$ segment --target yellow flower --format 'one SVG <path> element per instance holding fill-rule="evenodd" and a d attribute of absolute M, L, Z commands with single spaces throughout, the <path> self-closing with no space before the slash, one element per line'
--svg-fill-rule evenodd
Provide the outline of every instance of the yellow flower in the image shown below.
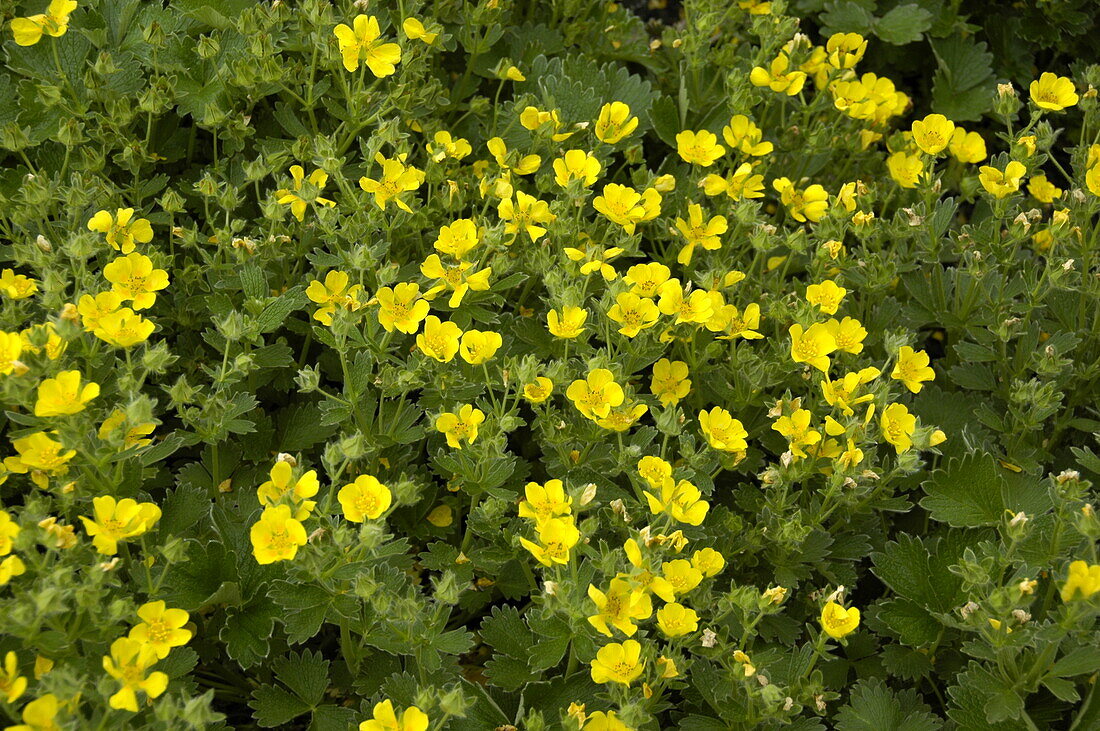
<path fill-rule="evenodd" d="M 789 70 L 790 58 L 786 53 L 780 52 L 770 64 L 769 68 L 754 67 L 750 74 L 750 82 L 756 87 L 769 87 L 772 91 L 793 96 L 798 94 L 804 86 L 806 75 L 803 71 Z"/>
<path fill-rule="evenodd" d="M 24 345 L 23 340 L 19 333 L 11 333 L 0 331 L 0 375 L 8 375 L 18 370 L 25 371 L 26 367 L 19 361 Z"/>
<path fill-rule="evenodd" d="M 419 350 L 427 356 L 441 362 L 450 362 L 458 352 L 462 333 L 461 329 L 454 323 L 450 321 L 442 321 L 434 315 L 430 315 L 425 319 L 423 332 L 417 336 L 416 343 Z"/>
<path fill-rule="evenodd" d="M 549 204 L 545 201 L 539 200 L 528 194 L 517 190 L 515 194 L 515 202 L 509 197 L 501 200 L 497 208 L 498 215 L 505 223 L 505 232 L 514 238 L 521 229 L 526 232 L 532 242 L 536 241 L 544 235 L 547 231 L 543 224 L 553 222 L 557 217 L 549 211 Z"/>
<path fill-rule="evenodd" d="M 922 382 L 934 380 L 935 372 L 929 365 L 930 359 L 926 351 L 916 351 L 908 346 L 902 346 L 899 350 L 896 364 L 891 374 L 891 378 L 899 380 L 913 393 L 919 393 L 922 388 Z"/>
<path fill-rule="evenodd" d="M 912 447 L 912 436 L 916 427 L 916 417 L 912 415 L 904 405 L 899 403 L 892 403 L 885 408 L 881 416 L 881 424 L 882 434 L 886 441 L 895 447 L 897 453 L 901 454 Z"/>
<path fill-rule="evenodd" d="M 829 636 L 838 639 L 842 638 L 854 631 L 858 627 L 860 620 L 860 613 L 858 608 L 853 607 L 846 610 L 842 605 L 830 601 L 824 606 L 820 618 L 820 622 L 823 629 Z"/>
<path fill-rule="evenodd" d="M 5 458 L 4 465 L 9 471 L 19 474 L 29 473 L 33 482 L 44 490 L 48 483 L 47 477 L 53 475 L 64 475 L 68 469 L 68 463 L 76 453 L 75 450 L 63 451 L 63 445 L 49 437 L 46 432 L 39 431 L 25 437 L 14 439 L 12 444 L 18 454 Z"/>
<path fill-rule="evenodd" d="M 826 280 L 821 283 L 809 285 L 806 290 L 806 299 L 810 304 L 818 307 L 822 313 L 831 315 L 836 313 L 847 292 L 845 288 L 838 286 L 834 280 Z"/>
<path fill-rule="evenodd" d="M 564 565 L 569 563 L 570 552 L 580 539 L 580 534 L 571 517 L 561 517 L 547 520 L 540 523 L 537 527 L 538 538 L 541 545 L 535 543 L 524 538 L 519 539 L 521 544 L 541 565 L 549 567 L 555 564 Z"/>
<path fill-rule="evenodd" d="M 461 449 L 463 439 L 468 444 L 472 444 L 477 438 L 479 425 L 485 421 L 485 413 L 470 404 L 464 404 L 457 413 L 445 412 L 439 415 L 435 422 L 435 428 L 446 437 L 447 444 L 453 449 Z"/>
<path fill-rule="evenodd" d="M 410 706 L 401 713 L 400 718 L 396 715 L 391 701 L 387 699 L 375 705 L 373 709 L 373 719 L 361 722 L 359 726 L 359 731 L 427 731 L 430 724 L 430 718 L 416 706 Z"/>
<path fill-rule="evenodd" d="M 827 61 L 830 66 L 839 70 L 854 68 L 863 57 L 866 51 L 868 43 L 863 36 L 857 33 L 837 33 L 830 36 L 826 44 Z"/>
<path fill-rule="evenodd" d="M 404 32 L 407 38 L 411 40 L 421 40 L 427 45 L 432 45 L 438 36 L 438 33 L 432 32 L 428 32 L 422 22 L 418 19 L 414 17 L 409 17 L 404 20 L 402 26 Z"/>
<path fill-rule="evenodd" d="M 153 601 L 140 606 L 137 613 L 142 622 L 133 627 L 129 634 L 129 638 L 153 650 L 157 658 L 162 659 L 168 656 L 172 648 L 182 646 L 188 643 L 193 635 L 192 631 L 184 628 L 189 620 L 189 613 L 181 609 L 169 609 L 164 601 Z"/>
<path fill-rule="evenodd" d="M 1069 567 L 1067 577 L 1061 589 L 1061 597 L 1064 603 L 1078 598 L 1087 600 L 1093 595 L 1100 591 L 1100 564 L 1089 565 L 1083 560 L 1072 561 Z"/>
<path fill-rule="evenodd" d="M 607 417 L 612 409 L 623 403 L 625 395 L 621 386 L 615 382 L 613 373 L 608 369 L 598 368 L 589 372 L 586 379 L 572 381 L 565 394 L 583 415 L 593 420 Z"/>
<path fill-rule="evenodd" d="M 1044 72 L 1038 80 L 1033 80 L 1029 87 L 1030 97 L 1035 104 L 1042 109 L 1052 111 L 1061 111 L 1068 107 L 1075 106 L 1079 100 L 1072 79 L 1065 77 L 1060 77 L 1050 72 Z"/>
<path fill-rule="evenodd" d="M 599 632 L 608 637 L 612 636 L 611 626 L 618 629 L 628 637 L 633 636 L 638 629 L 634 621 L 648 619 L 652 614 L 652 603 L 649 595 L 622 579 L 616 578 L 611 580 L 608 591 L 604 593 L 589 583 L 587 595 L 596 606 L 597 614 L 588 617 L 588 622 Z"/>
<path fill-rule="evenodd" d="M 696 131 L 685 130 L 676 134 L 677 152 L 684 161 L 704 167 L 708 167 L 725 153 L 725 148 L 717 143 L 717 136 L 712 132 L 705 130 Z"/>
<path fill-rule="evenodd" d="M 701 525 L 710 507 L 708 502 L 702 499 L 700 490 L 693 484 L 686 480 L 681 480 L 675 484 L 670 478 L 661 485 L 658 497 L 648 491 L 643 492 L 647 500 L 650 511 L 655 515 L 666 513 L 678 522 L 685 523 L 695 526 Z"/>
<path fill-rule="evenodd" d="M 451 289 L 452 293 L 447 304 L 453 308 L 459 307 L 467 292 L 474 291 L 487 291 L 490 287 L 489 280 L 492 274 L 492 268 L 490 267 L 468 274 L 469 270 L 475 265 L 471 262 L 459 262 L 454 265 L 445 265 L 437 254 L 430 254 L 421 265 L 420 270 L 425 277 L 437 279 L 437 283 L 423 294 L 425 300 L 431 301 L 441 292 Z"/>
<path fill-rule="evenodd" d="M 773 189 L 780 193 L 782 203 L 786 206 L 792 218 L 799 222 L 817 222 L 824 216 L 828 206 L 828 194 L 822 186 L 818 184 L 812 185 L 803 190 L 796 188 L 790 180 L 784 177 L 773 180 Z"/>
<path fill-rule="evenodd" d="M 309 203 L 322 206 L 332 207 L 336 205 L 335 201 L 320 196 L 328 180 L 328 174 L 320 169 L 313 170 L 308 179 L 308 185 L 304 185 L 305 177 L 303 166 L 293 165 L 290 169 L 293 182 L 291 189 L 280 189 L 276 191 L 277 203 L 290 206 L 292 215 L 299 221 L 303 221 L 306 208 Z"/>
<path fill-rule="evenodd" d="M 660 313 L 659 309 L 652 301 L 631 292 L 625 292 L 617 295 L 614 305 L 608 310 L 608 318 L 621 325 L 617 332 L 629 338 L 637 336 L 642 330 L 652 326 L 658 320 Z"/>
<path fill-rule="evenodd" d="M 518 517 L 534 520 L 538 524 L 550 519 L 571 514 L 572 498 L 566 494 L 563 482 L 558 479 L 550 479 L 543 485 L 533 482 L 528 482 L 525 487 L 525 500 L 519 504 Z"/>
<path fill-rule="evenodd" d="M 936 155 L 948 147 L 955 130 L 955 125 L 942 114 L 929 114 L 922 120 L 914 121 L 911 128 L 914 142 L 921 151 L 931 155 Z"/>
<path fill-rule="evenodd" d="M 396 65 L 401 61 L 401 48 L 395 43 L 381 43 L 379 24 L 377 18 L 360 14 L 354 18 L 352 27 L 342 23 L 334 27 L 333 33 L 337 38 L 344 66 L 347 71 L 354 72 L 359 68 L 360 61 L 364 61 L 374 76 L 379 78 L 394 74 Z"/>
<path fill-rule="evenodd" d="M 1049 181 L 1045 175 L 1036 175 L 1029 180 L 1028 187 L 1028 191 L 1030 195 L 1040 202 L 1046 204 L 1052 204 L 1055 198 L 1060 198 L 1063 192 L 1062 190 Z"/>
<path fill-rule="evenodd" d="M 526 78 L 519 68 L 513 65 L 510 65 L 503 71 L 503 79 L 519 82 L 526 81 Z"/>
<path fill-rule="evenodd" d="M 709 444 L 713 448 L 721 451 L 734 452 L 744 452 L 747 448 L 747 432 L 740 421 L 736 419 L 726 410 L 720 407 L 714 407 L 709 411 L 700 411 L 698 415 L 701 429 Z"/>
<path fill-rule="evenodd" d="M 100 319 L 105 316 L 118 310 L 121 305 L 121 298 L 112 291 L 105 291 L 92 296 L 85 294 L 80 297 L 77 308 L 85 331 L 93 332 L 98 328 Z"/>
<path fill-rule="evenodd" d="M 832 318 L 825 323 L 825 327 L 834 340 L 837 350 L 854 354 L 860 354 L 863 349 L 863 341 L 868 333 L 858 320 L 850 317 L 844 317 L 842 321 Z"/>
<path fill-rule="evenodd" d="M 654 489 L 661 489 L 673 486 L 672 466 L 666 461 L 658 457 L 646 456 L 639 460 L 637 467 L 640 476 Z"/>
<path fill-rule="evenodd" d="M 351 483 L 344 485 L 340 490 L 337 496 L 343 510 L 344 516 L 348 521 L 359 523 L 380 518 L 389 508 L 392 503 L 392 494 L 389 488 L 372 475 L 360 475 Z"/>
<path fill-rule="evenodd" d="M 43 34 L 53 37 L 59 37 L 65 34 L 68 27 L 70 14 L 77 8 L 77 0 L 51 0 L 45 14 L 39 14 L 28 17 L 22 17 L 13 19 L 10 24 L 15 42 L 21 46 L 30 46 L 36 44 L 41 38 Z"/>
<path fill-rule="evenodd" d="M 12 520 L 10 514 L 0 509 L 0 556 L 5 556 L 11 553 L 13 549 L 13 540 L 21 533 L 21 528 L 18 523 Z"/>
<path fill-rule="evenodd" d="M 641 675 L 645 665 L 644 661 L 640 658 L 641 646 L 636 640 L 627 640 L 622 643 L 612 643 L 599 649 L 596 656 L 591 662 L 590 672 L 592 680 L 596 683 L 601 684 L 612 682 L 620 683 L 628 686 Z"/>
<path fill-rule="evenodd" d="M 827 372 L 830 365 L 829 355 L 837 349 L 837 341 L 825 324 L 815 323 L 805 330 L 800 324 L 793 324 L 788 331 L 792 339 L 791 350 L 792 360 L 797 363 L 806 363 L 823 372 Z"/>
<path fill-rule="evenodd" d="M 629 403 L 620 408 L 612 409 L 607 416 L 597 419 L 596 423 L 602 428 L 619 432 L 627 431 L 649 410 L 645 404 Z"/>
<path fill-rule="evenodd" d="M 701 186 L 707 196 L 713 196 L 725 194 L 732 200 L 753 199 L 764 197 L 764 183 L 762 174 L 755 174 L 753 166 L 749 163 L 742 163 L 729 177 L 724 177 L 714 174 L 707 175 L 702 181 Z"/>
<path fill-rule="evenodd" d="M 493 137 L 487 143 L 487 148 L 494 158 L 503 173 L 507 176 L 513 173 L 523 176 L 537 172 L 541 165 L 541 157 L 535 153 L 519 157 L 517 162 L 513 165 L 509 165 L 508 158 L 509 152 L 506 144 L 501 137 Z"/>
<path fill-rule="evenodd" d="M 652 298 L 657 296 L 662 285 L 669 280 L 671 272 L 669 268 L 663 264 L 654 262 L 642 264 L 637 264 L 630 267 L 622 280 L 631 286 L 631 293 L 646 298 Z"/>
<path fill-rule="evenodd" d="M 665 579 L 671 587 L 674 595 L 681 595 L 689 593 L 697 587 L 702 580 L 702 573 L 684 558 L 662 563 L 662 572 Z"/>
<path fill-rule="evenodd" d="M 638 126 L 639 122 L 637 117 L 631 117 L 631 110 L 627 104 L 618 101 L 602 105 L 598 115 L 595 126 L 595 134 L 600 141 L 609 144 L 614 144 L 627 137 L 635 131 Z"/>
<path fill-rule="evenodd" d="M 359 179 L 359 186 L 366 192 L 373 195 L 378 209 L 385 210 L 388 202 L 392 199 L 400 209 L 411 213 L 411 208 L 401 198 L 403 193 L 418 189 L 425 179 L 425 172 L 413 166 L 405 164 L 406 154 L 402 153 L 393 158 L 385 158 L 381 153 L 377 153 L 374 160 L 382 166 L 382 174 L 377 180 L 364 176 Z"/>
<path fill-rule="evenodd" d="M 642 195 L 633 188 L 615 183 L 604 185 L 602 193 L 593 200 L 593 205 L 596 211 L 602 214 L 612 222 L 622 226 L 627 233 L 632 235 L 635 231 L 637 224 L 646 219 L 646 210 L 642 200 Z"/>
<path fill-rule="evenodd" d="M 15 652 L 9 650 L 5 655 L 3 671 L 0 675 L 0 694 L 8 704 L 12 704 L 24 693 L 28 683 L 27 678 L 19 675 L 18 658 Z"/>
<path fill-rule="evenodd" d="M 899 151 L 890 155 L 887 160 L 887 167 L 891 178 L 903 188 L 911 189 L 916 187 L 921 177 L 924 173 L 924 163 L 920 155 Z"/>
<path fill-rule="evenodd" d="M 556 310 L 550 310 L 547 315 L 548 330 L 556 337 L 566 339 L 576 338 L 585 331 L 584 324 L 587 320 L 588 312 L 583 308 L 572 306 L 564 306 L 560 313 Z"/>
<path fill-rule="evenodd" d="M 821 387 L 824 397 L 829 405 L 839 407 L 845 415 L 850 416 L 854 414 L 853 406 L 873 400 L 872 393 L 858 397 L 854 396 L 859 387 L 877 378 L 881 373 L 878 368 L 870 367 L 856 372 L 850 372 L 837 379 L 825 379 L 821 381 Z"/>
<path fill-rule="evenodd" d="M 744 115 L 739 114 L 731 117 L 729 124 L 722 129 L 723 138 L 732 149 L 750 156 L 763 156 L 771 153 L 774 147 L 772 142 L 762 141 L 763 131 Z"/>
<path fill-rule="evenodd" d="M 579 270 L 580 275 L 587 276 L 598 271 L 604 279 L 609 282 L 615 280 L 618 275 L 616 270 L 609 262 L 623 253 L 624 249 L 620 247 L 611 247 L 601 251 L 597 250 L 588 251 L 587 248 L 565 247 L 564 252 L 571 261 L 584 261 Z"/>
<path fill-rule="evenodd" d="M 259 520 L 250 528 L 250 537 L 254 556 L 259 564 L 269 564 L 274 562 L 293 559 L 296 555 L 299 547 L 306 545 L 307 535 L 301 522 L 295 519 L 288 504 L 265 508 Z"/>
<path fill-rule="evenodd" d="M 726 563 L 724 558 L 721 553 L 709 547 L 696 551 L 692 556 L 691 561 L 692 565 L 706 577 L 713 577 L 720 573 L 724 568 Z"/>
<path fill-rule="evenodd" d="M 431 160 L 435 162 L 439 162 L 448 157 L 460 161 L 472 153 L 472 148 L 467 139 L 463 138 L 454 138 L 449 131 L 439 130 L 433 136 L 433 143 L 427 143 L 426 148 Z"/>
<path fill-rule="evenodd" d="M 308 517 L 317 504 L 310 499 L 318 493 L 320 486 L 315 470 L 309 470 L 294 481 L 293 469 L 290 463 L 285 461 L 277 461 L 269 472 L 269 480 L 262 483 L 257 490 L 257 496 L 260 503 L 266 507 L 274 506 L 285 498 L 289 498 L 295 510 L 293 518 L 300 521 Z"/>
<path fill-rule="evenodd" d="M 782 416 L 772 425 L 772 429 L 778 432 L 788 440 L 789 449 L 795 458 L 807 457 L 803 448 L 817 444 L 821 439 L 821 434 L 810 427 L 812 416 L 810 411 L 803 409 L 798 409 L 788 416 Z"/>
<path fill-rule="evenodd" d="M 978 132 L 966 132 L 962 127 L 956 127 L 949 143 L 948 151 L 962 163 L 977 163 L 986 159 L 987 155 L 986 146 L 984 140 Z"/>
<path fill-rule="evenodd" d="M 661 358 L 653 365 L 650 387 L 652 393 L 657 396 L 664 406 L 674 405 L 687 395 L 691 388 L 692 381 L 688 377 L 689 373 L 687 364 L 682 361 L 671 361 L 666 358 Z"/>
<path fill-rule="evenodd" d="M 81 376 L 78 370 L 60 372 L 56 377 L 44 380 L 38 387 L 38 394 L 34 409 L 35 416 L 46 417 L 75 414 L 83 410 L 86 403 L 99 395 L 101 389 L 97 383 L 90 382 L 81 387 Z"/>
<path fill-rule="evenodd" d="M 530 403 L 542 403 L 546 401 L 553 392 L 554 385 L 551 379 L 543 376 L 537 376 L 534 382 L 525 384 L 523 388 L 523 395 Z"/>
<path fill-rule="evenodd" d="M 552 166 L 555 173 L 555 182 L 563 188 L 568 186 L 574 180 L 581 181 L 581 186 L 588 187 L 596 182 L 602 169 L 600 162 L 592 153 L 581 150 L 570 150 L 565 152 L 563 156 L 554 160 Z"/>
<path fill-rule="evenodd" d="M 708 329 L 715 331 L 724 331 L 723 335 L 717 336 L 721 339 L 731 340 L 739 337 L 748 340 L 762 339 L 764 337 L 758 330 L 761 318 L 759 304 L 751 303 L 745 307 L 743 312 L 733 305 L 726 305 L 717 312 L 718 321 L 712 320 L 707 323 Z M 713 325 L 718 325 L 717 330 Z"/>
<path fill-rule="evenodd" d="M 667 637 L 672 638 L 691 633 L 698 629 L 698 615 L 694 610 L 674 602 L 665 605 L 657 611 L 657 621 L 659 629 Z"/>
<path fill-rule="evenodd" d="M 713 300 L 707 291 L 697 289 L 692 291 L 685 297 L 685 293 L 678 280 L 671 279 L 661 287 L 658 305 L 660 312 L 666 315 L 675 315 L 675 324 L 685 323 L 706 323 L 713 315 Z"/>
<path fill-rule="evenodd" d="M 1002 199 L 1019 190 L 1022 178 L 1026 171 L 1025 165 L 1017 161 L 1010 161 L 1003 172 L 994 166 L 982 166 L 980 170 L 979 179 L 984 189 L 998 199 Z"/>
<path fill-rule="evenodd" d="M 98 321 L 93 334 L 108 343 L 117 347 L 128 348 L 146 341 L 155 328 L 154 324 L 129 308 L 123 308 L 103 315 Z"/>
<path fill-rule="evenodd" d="M 110 655 L 103 658 L 103 669 L 112 677 L 120 681 L 122 685 L 121 689 L 109 698 L 111 708 L 138 713 L 136 691 L 144 691 L 150 699 L 158 698 L 168 687 L 168 676 L 163 672 L 147 672 L 158 660 L 158 655 L 152 647 L 146 646 L 134 639 L 124 637 L 115 640 L 110 647 Z"/>
<path fill-rule="evenodd" d="M 32 325 L 20 332 L 23 350 L 36 355 L 44 350 L 48 360 L 57 360 L 67 347 L 67 343 L 60 336 L 55 325 L 51 320 L 43 323 Z"/>
<path fill-rule="evenodd" d="M 55 720 L 59 710 L 59 703 L 57 697 L 51 693 L 30 702 L 23 708 L 21 716 L 23 724 L 7 727 L 4 731 L 60 731 L 61 727 L 57 724 Z"/>
<path fill-rule="evenodd" d="M 134 425 L 127 429 L 121 441 L 123 450 L 136 446 L 148 446 L 152 440 L 145 438 L 154 431 L 156 425 L 150 422 Z M 123 411 L 117 409 L 102 422 L 97 434 L 99 440 L 109 441 L 116 429 L 128 420 Z"/>
<path fill-rule="evenodd" d="M 685 266 L 690 264 L 695 246 L 701 246 L 707 250 L 716 250 L 721 248 L 720 236 L 728 231 L 728 224 L 726 218 L 720 215 L 714 216 L 704 223 L 701 205 L 691 203 L 688 208 L 688 220 L 676 218 L 675 225 L 680 234 L 684 236 L 686 243 L 679 253 L 677 259 L 678 263 Z"/>
<path fill-rule="evenodd" d="M 582 721 L 584 724 L 583 731 L 636 731 L 618 719 L 615 711 L 597 711 L 588 716 L 586 721 Z"/>
<path fill-rule="evenodd" d="M 3 561 L 0 561 L 0 586 L 4 586 L 13 578 L 24 574 L 26 570 L 25 563 L 17 556 L 14 555 L 6 557 Z"/>
<path fill-rule="evenodd" d="M 530 131 L 549 130 L 549 137 L 556 142 L 564 141 L 573 135 L 573 132 L 557 132 L 563 126 L 557 110 L 542 111 L 533 106 L 526 106 L 520 114 L 520 121 L 522 126 Z"/>
<path fill-rule="evenodd" d="M 498 332 L 488 331 L 467 330 L 462 336 L 460 344 L 460 353 L 463 360 L 472 365 L 480 365 L 491 359 L 502 345 L 503 341 L 502 337 Z"/>
<path fill-rule="evenodd" d="M 396 329 L 409 335 L 416 333 L 422 320 L 429 314 L 429 302 L 420 297 L 419 285 L 415 283 L 399 283 L 394 288 L 384 287 L 379 289 L 374 298 L 379 305 L 378 319 L 383 328 L 389 333 Z"/>
<path fill-rule="evenodd" d="M 94 518 L 80 516 L 86 531 L 93 539 L 93 544 L 99 553 L 112 556 L 116 554 L 118 543 L 143 534 L 152 528 L 161 517 L 161 509 L 152 502 L 138 503 L 129 497 L 116 502 L 114 497 L 108 495 L 93 498 Z"/>
<path fill-rule="evenodd" d="M 157 291 L 164 289 L 169 285 L 168 273 L 162 269 L 155 269 L 150 258 L 138 253 L 131 253 L 115 259 L 104 267 L 103 272 L 105 278 L 114 285 L 112 290 L 122 300 L 132 300 L 132 310 L 146 310 L 155 303 Z"/>
<path fill-rule="evenodd" d="M 441 253 L 447 254 L 459 260 L 463 259 L 468 252 L 480 244 L 483 232 L 472 219 L 458 219 L 448 225 L 444 225 L 440 228 L 438 236 L 434 243 L 434 248 Z"/>
<path fill-rule="evenodd" d="M 149 221 L 143 218 L 133 219 L 134 208 L 118 208 L 114 217 L 106 210 L 99 211 L 88 221 L 87 226 L 89 230 L 104 233 L 108 245 L 124 254 L 134 251 L 136 243 L 147 243 L 152 240 L 153 232 Z"/>
<path fill-rule="evenodd" d="M 312 302 L 322 305 L 312 317 L 327 326 L 331 326 L 334 313 L 340 308 L 350 311 L 356 311 L 363 306 L 359 299 L 363 287 L 358 284 L 349 287 L 350 278 L 347 273 L 336 270 L 332 270 L 326 274 L 324 282 L 313 280 L 306 289 L 306 295 Z"/>
<path fill-rule="evenodd" d="M 12 300 L 18 300 L 27 298 L 35 294 L 38 290 L 37 282 L 33 279 L 21 274 L 16 275 L 12 269 L 4 269 L 0 274 L 0 291 Z"/>

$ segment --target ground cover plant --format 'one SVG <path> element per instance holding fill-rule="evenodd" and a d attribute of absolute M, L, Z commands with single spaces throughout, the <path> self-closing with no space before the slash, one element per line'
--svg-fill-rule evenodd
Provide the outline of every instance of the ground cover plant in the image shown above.
<path fill-rule="evenodd" d="M 1100 729 L 1100 520 L 1095 516 L 1100 362 L 1100 67 L 1088 41 L 1091 17 L 1079 2 L 1024 3 L 1015 21 L 955 2 L 648 2 L 118 0 L 4 0 L 0 122 L 0 711 L 13 729 L 211 728 L 424 729 Z"/>

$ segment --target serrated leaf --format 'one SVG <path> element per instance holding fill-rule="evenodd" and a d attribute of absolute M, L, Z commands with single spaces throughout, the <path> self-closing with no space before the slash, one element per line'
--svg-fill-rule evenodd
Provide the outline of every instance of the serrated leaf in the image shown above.
<path fill-rule="evenodd" d="M 819 17 L 823 25 L 823 33 L 829 35 L 840 32 L 853 32 L 866 35 L 871 29 L 874 18 L 869 10 L 860 3 L 848 1 L 826 3 L 826 11 Z"/>
<path fill-rule="evenodd" d="M 254 711 L 253 716 L 259 726 L 265 728 L 275 728 L 283 725 L 303 714 L 310 711 L 310 706 L 284 689 L 278 687 L 264 685 L 253 690 L 249 705 Z"/>
<path fill-rule="evenodd" d="M 938 63 L 938 69 L 934 77 L 932 107 L 934 111 L 945 115 L 957 122 L 976 121 L 992 107 L 994 78 L 992 65 L 993 55 L 987 52 L 985 43 L 976 42 L 972 36 L 953 35 L 946 38 L 932 39 L 932 47 Z"/>
<path fill-rule="evenodd" d="M 851 692 L 849 703 L 838 711 L 834 728 L 838 731 L 934 731 L 942 727 L 942 720 L 932 714 L 929 707 L 922 703 L 914 691 L 908 690 L 896 694 L 877 677 L 859 682 Z"/>
<path fill-rule="evenodd" d="M 920 539 L 901 533 L 896 541 L 887 542 L 881 551 L 872 554 L 873 572 L 897 594 L 930 611 L 948 612 L 958 604 L 962 581 L 948 570 L 948 566 L 957 562 L 958 556 L 954 543 L 949 544 L 939 539 L 931 539 L 927 544 Z"/>
<path fill-rule="evenodd" d="M 923 37 L 923 33 L 931 27 L 933 15 L 917 4 L 906 4 L 895 7 L 873 23 L 876 37 L 894 45 L 902 45 L 919 41 Z"/>
<path fill-rule="evenodd" d="M 328 679 L 329 662 L 319 653 L 315 653 L 307 649 L 300 654 L 294 652 L 273 662 L 273 668 L 278 679 L 309 706 L 315 706 L 320 703 L 329 684 Z"/>
<path fill-rule="evenodd" d="M 514 607 L 507 605 L 493 608 L 490 615 L 483 620 L 480 626 L 479 633 L 483 641 L 497 653 L 505 654 L 515 658 L 525 659 L 530 647 L 534 642 L 534 636 Z"/>
<path fill-rule="evenodd" d="M 920 501 L 921 506 L 930 512 L 932 518 L 955 527 L 974 527 L 996 525 L 1002 521 L 1007 511 L 1014 513 L 1022 511 L 1030 515 L 1045 512 L 1050 506 L 1049 496 L 1041 484 L 1024 474 L 1010 472 L 999 466 L 991 455 L 974 453 L 959 459 L 951 459 L 945 468 L 934 472 L 931 478 L 921 485 L 927 496 Z"/>
<path fill-rule="evenodd" d="M 918 604 L 906 599 L 893 599 L 878 605 L 875 618 L 896 634 L 903 643 L 912 647 L 917 647 L 934 642 L 942 627 L 940 623 Z"/>
<path fill-rule="evenodd" d="M 245 669 L 255 665 L 267 655 L 269 650 L 269 639 L 274 628 L 274 619 L 278 614 L 278 607 L 265 598 L 254 602 L 237 611 L 230 612 L 226 619 L 226 623 L 219 634 L 219 639 L 224 642 L 227 654 Z"/>

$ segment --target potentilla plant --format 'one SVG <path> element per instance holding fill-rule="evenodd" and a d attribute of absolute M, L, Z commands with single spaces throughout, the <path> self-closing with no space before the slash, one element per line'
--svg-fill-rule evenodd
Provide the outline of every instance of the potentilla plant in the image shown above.
<path fill-rule="evenodd" d="M 54 0 L 45 6 L 7 5 L 0 87 L 12 101 L 0 111 L 0 389 L 4 402 L 0 491 L 0 708 L 10 729 L 108 728 L 545 729 L 1097 728 L 1100 655 L 1095 382 L 1099 376 L 1100 67 L 1081 64 L 984 93 L 988 114 L 876 73 L 876 46 L 930 34 L 932 11 L 906 4 L 872 18 L 876 39 L 834 8 L 822 34 L 778 2 L 687 2 L 643 20 L 636 3 L 377 2 Z M 934 38 L 948 77 L 978 64 L 965 20 L 945 13 Z"/>

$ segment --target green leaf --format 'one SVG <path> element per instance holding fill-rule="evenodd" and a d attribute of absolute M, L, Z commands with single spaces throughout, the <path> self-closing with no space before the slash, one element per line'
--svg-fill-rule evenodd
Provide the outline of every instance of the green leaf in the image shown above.
<path fill-rule="evenodd" d="M 902 533 L 896 542 L 888 542 L 881 551 L 872 554 L 873 572 L 897 594 L 930 611 L 947 613 L 960 602 L 961 580 L 949 571 L 948 567 L 958 561 L 958 550 L 955 541 L 948 542 L 940 539 L 930 539 L 926 545 L 921 539 Z M 915 624 L 909 631 L 917 631 Z M 911 611 L 908 618 L 913 618 Z"/>
<path fill-rule="evenodd" d="M 838 711 L 834 728 L 838 731 L 935 731 L 943 726 L 942 720 L 932 714 L 929 707 L 920 701 L 915 691 L 909 689 L 896 693 L 887 687 L 880 678 L 872 678 L 858 683 L 852 691 L 849 703 Z"/>
<path fill-rule="evenodd" d="M 1069 652 L 1056 662 L 1051 671 L 1052 675 L 1063 678 L 1086 674 L 1090 674 L 1100 670 L 1100 648 L 1094 647 L 1079 647 Z"/>
<path fill-rule="evenodd" d="M 955 527 L 972 527 L 996 525 L 1002 521 L 1007 511 L 1014 513 L 1021 511 L 1033 516 L 1051 509 L 1050 499 L 1045 488 L 1034 479 L 1023 473 L 1015 473 L 1001 468 L 993 457 L 987 454 L 972 453 L 960 459 L 951 459 L 945 468 L 937 471 L 921 485 L 927 496 L 919 504 L 931 513 L 931 518 Z"/>
<path fill-rule="evenodd" d="M 257 688 L 252 692 L 252 698 L 249 702 L 249 706 L 254 710 L 254 718 L 259 726 L 265 728 L 273 728 L 278 727 L 311 710 L 309 705 L 282 688 L 264 685 Z"/>
<path fill-rule="evenodd" d="M 918 647 L 934 642 L 941 629 L 941 624 L 919 605 L 907 599 L 892 599 L 877 605 L 876 620 L 882 623 L 891 631 L 898 636 L 901 642 L 912 647 Z"/>
<path fill-rule="evenodd" d="M 993 55 L 986 50 L 986 44 L 976 42 L 972 36 L 953 35 L 946 38 L 931 39 L 932 48 L 937 60 L 938 69 L 933 79 L 932 109 L 957 122 L 978 121 L 985 112 L 992 108 L 993 98 L 994 75 L 992 65 Z"/>
<path fill-rule="evenodd" d="M 874 22 L 874 32 L 877 37 L 894 45 L 902 45 L 919 41 L 932 24 L 932 14 L 923 8 L 915 4 L 898 5 Z"/>
<path fill-rule="evenodd" d="M 257 325 L 261 333 L 267 333 L 278 329 L 292 313 L 304 307 L 308 301 L 304 289 L 300 284 L 288 290 L 266 305 L 257 318 Z"/>
<path fill-rule="evenodd" d="M 269 650 L 269 640 L 274 628 L 274 619 L 278 614 L 278 607 L 265 598 L 253 602 L 239 610 L 230 612 L 226 619 L 226 623 L 219 634 L 219 639 L 226 644 L 225 651 L 245 669 L 255 665 L 267 655 Z"/>
<path fill-rule="evenodd" d="M 329 662 L 319 653 L 314 653 L 307 649 L 302 654 L 292 653 L 274 662 L 273 667 L 277 678 L 301 699 L 312 707 L 320 703 L 329 685 Z"/>
<path fill-rule="evenodd" d="M 853 32 L 865 35 L 871 30 L 874 19 L 869 9 L 862 3 L 855 2 L 850 1 L 826 3 L 826 11 L 819 17 L 824 27 L 822 31 L 825 36 L 840 32 Z"/>

